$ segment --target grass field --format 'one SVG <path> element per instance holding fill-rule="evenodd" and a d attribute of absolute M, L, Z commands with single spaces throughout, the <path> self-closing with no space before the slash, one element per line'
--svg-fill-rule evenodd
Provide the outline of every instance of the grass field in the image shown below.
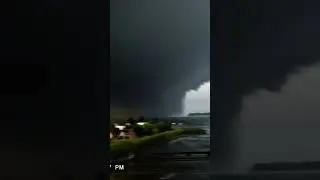
<path fill-rule="evenodd" d="M 110 146 L 111 154 L 113 159 L 119 158 L 122 157 L 126 157 L 129 153 L 133 152 L 133 153 L 138 151 L 144 148 L 149 146 L 156 145 L 163 142 L 173 140 L 182 137 L 186 136 L 195 135 L 205 134 L 205 131 L 201 129 L 197 128 L 180 128 L 168 131 L 159 133 L 153 135 L 130 139 L 119 140 L 115 140 L 111 141 Z"/>

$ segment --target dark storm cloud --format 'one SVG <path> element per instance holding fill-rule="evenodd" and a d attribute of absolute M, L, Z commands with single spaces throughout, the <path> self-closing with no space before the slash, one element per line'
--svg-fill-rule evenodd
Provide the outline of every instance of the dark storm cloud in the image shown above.
<path fill-rule="evenodd" d="M 234 137 L 235 130 L 234 126 L 237 116 L 241 110 L 243 97 L 254 93 L 258 90 L 264 89 L 273 92 L 280 92 L 283 85 L 291 74 L 298 73 L 297 69 L 301 67 L 314 65 L 319 58 L 320 38 L 319 13 L 318 9 L 319 5 L 316 1 L 298 1 L 294 2 L 280 1 L 231 1 L 215 4 L 211 10 L 212 25 L 217 28 L 212 31 L 211 36 L 215 36 L 216 41 L 212 42 L 216 48 L 217 56 L 213 57 L 211 73 L 217 78 L 211 80 L 211 84 L 213 88 L 212 103 L 211 107 L 213 108 L 212 116 L 212 140 L 211 144 L 216 145 L 212 150 L 217 152 L 217 156 L 233 159 L 232 153 L 227 151 L 234 151 L 236 143 Z M 226 158 L 222 161 L 226 162 Z"/>
<path fill-rule="evenodd" d="M 210 31 L 210 9 L 208 0 L 195 1 L 191 0 L 165 0 L 161 1 L 155 0 L 141 0 L 137 1 L 115 0 L 111 0 L 111 30 L 110 34 L 111 44 L 111 80 L 110 84 L 111 98 L 111 104 L 112 108 L 136 109 L 137 113 L 145 115 L 168 115 L 181 112 L 182 102 L 186 91 L 197 88 L 203 83 L 209 80 L 210 68 L 209 69 L 210 59 Z"/>

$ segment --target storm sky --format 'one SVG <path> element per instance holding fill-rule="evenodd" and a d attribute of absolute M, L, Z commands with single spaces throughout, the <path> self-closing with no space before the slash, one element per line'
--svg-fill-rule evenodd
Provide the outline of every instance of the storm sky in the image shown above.
<path fill-rule="evenodd" d="M 209 0 L 193 1 L 195 0 L 140 0 L 136 1 L 118 0 L 111 0 L 110 30 L 111 78 L 110 82 L 111 104 L 111 109 L 120 109 L 130 115 L 170 115 L 183 113 L 183 102 L 186 92 L 192 89 L 198 89 L 200 85 L 210 80 L 210 11 Z"/>
<path fill-rule="evenodd" d="M 320 48 L 319 1 L 297 1 L 291 2 L 274 0 L 264 1 L 249 0 L 245 1 L 235 1 L 222 1 L 214 5 L 211 11 L 211 25 L 217 28 L 211 31 L 211 36 L 215 36 L 216 41 L 211 42 L 215 47 L 216 56 L 212 57 L 212 77 L 216 78 L 211 80 L 212 91 L 211 96 L 211 105 L 213 112 L 211 112 L 211 139 L 212 163 L 217 170 L 228 166 L 228 170 L 247 168 L 258 162 L 283 161 L 319 159 L 319 147 L 315 145 L 315 139 L 319 136 L 316 131 L 320 126 L 318 109 L 319 99 L 319 72 Z"/>
<path fill-rule="evenodd" d="M 210 112 L 210 82 L 207 82 L 202 85 L 196 90 L 191 90 L 187 92 L 184 101 L 184 111 L 183 115 L 187 115 L 188 113 L 199 112 Z"/>

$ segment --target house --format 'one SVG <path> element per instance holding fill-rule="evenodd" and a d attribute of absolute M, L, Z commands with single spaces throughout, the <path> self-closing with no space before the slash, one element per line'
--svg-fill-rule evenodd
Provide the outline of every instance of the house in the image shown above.
<path fill-rule="evenodd" d="M 136 134 L 133 129 L 126 129 L 122 131 L 121 131 L 118 137 L 118 138 L 122 139 L 126 139 L 135 138 L 137 137 Z"/>
<path fill-rule="evenodd" d="M 116 123 L 114 123 L 114 127 L 120 130 L 121 131 L 123 131 L 126 127 L 126 125 L 120 125 Z"/>
<path fill-rule="evenodd" d="M 125 125 L 127 126 L 131 126 L 133 124 L 126 122 Z"/>
<path fill-rule="evenodd" d="M 112 127 L 113 129 L 114 130 L 110 132 L 110 139 L 115 138 L 124 139 L 135 138 L 137 137 L 136 134 L 133 129 L 131 123 L 127 123 L 129 122 L 125 123 L 124 125 L 116 123 L 113 123 Z"/>
<path fill-rule="evenodd" d="M 122 139 L 129 139 L 129 138 L 126 133 L 125 131 L 121 131 L 117 138 Z"/>

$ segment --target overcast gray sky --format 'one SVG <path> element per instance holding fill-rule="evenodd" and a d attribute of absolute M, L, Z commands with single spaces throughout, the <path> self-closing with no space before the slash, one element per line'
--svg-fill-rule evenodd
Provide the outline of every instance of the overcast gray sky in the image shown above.
<path fill-rule="evenodd" d="M 202 85 L 196 90 L 192 90 L 187 92 L 186 95 L 184 102 L 184 115 L 187 115 L 188 113 L 195 112 L 210 112 L 210 82 L 207 82 Z"/>

